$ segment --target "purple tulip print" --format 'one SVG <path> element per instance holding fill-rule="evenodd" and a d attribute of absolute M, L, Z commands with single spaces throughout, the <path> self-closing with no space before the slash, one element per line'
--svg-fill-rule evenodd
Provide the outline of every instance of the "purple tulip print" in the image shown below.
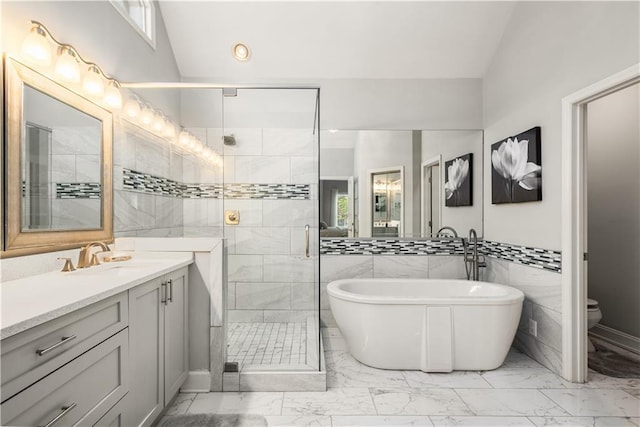
<path fill-rule="evenodd" d="M 535 127 L 520 134 L 492 144 L 491 149 L 492 179 L 492 204 L 527 202 L 542 200 L 540 127 Z"/>

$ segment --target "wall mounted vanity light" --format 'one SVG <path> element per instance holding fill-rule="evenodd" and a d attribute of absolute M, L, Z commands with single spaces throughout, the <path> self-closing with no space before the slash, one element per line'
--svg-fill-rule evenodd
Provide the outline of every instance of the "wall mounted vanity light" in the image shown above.
<path fill-rule="evenodd" d="M 53 73 L 56 77 L 65 82 L 75 84 L 82 82 L 81 89 L 84 94 L 95 100 L 99 99 L 101 103 L 113 110 L 122 108 L 122 96 L 119 82 L 107 74 L 96 64 L 85 60 L 72 45 L 59 42 L 42 23 L 32 20 L 30 32 L 22 43 L 22 55 L 24 59 L 42 67 L 50 67 L 52 60 L 52 43 L 55 47 L 56 57 Z"/>
<path fill-rule="evenodd" d="M 39 68 L 52 78 L 69 85 L 69 89 L 80 92 L 97 103 L 115 113 L 121 110 L 121 117 L 172 144 L 176 145 L 215 166 L 222 166 L 222 160 L 220 155 L 206 147 L 198 138 L 183 129 L 178 133 L 180 126 L 174 123 L 162 112 L 152 107 L 149 103 L 142 101 L 133 93 L 123 91 L 119 82 L 114 78 L 108 75 L 96 64 L 85 60 L 73 46 L 57 41 L 42 23 L 32 20 L 29 33 L 23 42 L 21 53 L 24 60 Z M 248 46 L 243 45 L 238 51 L 245 61 L 249 56 Z M 56 53 L 55 64 L 52 68 L 52 43 Z"/>

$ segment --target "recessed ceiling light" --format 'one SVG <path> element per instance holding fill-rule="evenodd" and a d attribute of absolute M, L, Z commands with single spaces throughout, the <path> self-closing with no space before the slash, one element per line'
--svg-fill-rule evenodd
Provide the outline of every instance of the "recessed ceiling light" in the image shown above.
<path fill-rule="evenodd" d="M 242 43 L 237 43 L 233 46 L 232 51 L 232 53 L 235 59 L 236 59 L 240 61 L 247 61 L 250 57 L 250 50 L 248 46 L 246 44 Z"/>

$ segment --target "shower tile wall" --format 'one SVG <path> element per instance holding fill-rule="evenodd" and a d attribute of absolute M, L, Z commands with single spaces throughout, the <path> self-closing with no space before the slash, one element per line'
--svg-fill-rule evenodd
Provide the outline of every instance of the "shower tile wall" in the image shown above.
<path fill-rule="evenodd" d="M 100 199 L 92 197 L 88 189 L 96 186 L 99 193 L 100 181 L 100 147 L 97 141 L 101 139 L 99 127 L 61 127 L 51 129 L 51 179 L 52 185 L 51 216 L 52 226 L 56 228 L 81 226 L 88 227 L 95 227 L 100 211 Z M 72 192 L 66 191 L 71 188 L 78 188 L 84 190 Z"/>
<path fill-rule="evenodd" d="M 302 322 L 314 314 L 314 271 L 311 258 L 304 257 L 304 224 L 315 225 L 315 211 L 317 207 L 317 163 L 314 159 L 315 140 L 311 130 L 289 129 L 236 128 L 224 130 L 226 135 L 234 134 L 236 146 L 223 146 L 221 129 L 189 129 L 195 135 L 207 140 L 210 147 L 224 154 L 224 199 L 184 199 L 184 236 L 225 236 L 228 240 L 228 273 L 229 277 L 228 304 L 229 322 Z M 221 183 L 222 177 L 204 170 L 184 159 L 184 183 Z M 224 225 L 224 210 L 239 210 L 240 221 L 238 225 Z M 310 247 L 316 247 L 318 243 L 313 237 L 316 233 L 312 229 Z M 286 192 L 288 198 L 280 199 L 282 190 Z M 307 184 L 283 188 L 287 184 Z"/>
<path fill-rule="evenodd" d="M 122 120 L 115 122 L 113 144 L 114 231 L 116 237 L 134 236 L 147 237 L 181 237 L 183 233 L 183 200 L 179 197 L 156 194 L 150 194 L 123 189 L 123 168 L 177 181 L 182 181 L 182 155 L 177 148 L 147 132 Z"/>

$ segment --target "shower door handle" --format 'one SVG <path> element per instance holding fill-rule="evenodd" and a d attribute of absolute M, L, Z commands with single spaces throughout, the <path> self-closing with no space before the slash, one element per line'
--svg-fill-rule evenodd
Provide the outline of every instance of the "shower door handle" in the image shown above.
<path fill-rule="evenodd" d="M 305 255 L 308 259 L 310 256 L 310 228 L 309 224 L 305 224 Z"/>

